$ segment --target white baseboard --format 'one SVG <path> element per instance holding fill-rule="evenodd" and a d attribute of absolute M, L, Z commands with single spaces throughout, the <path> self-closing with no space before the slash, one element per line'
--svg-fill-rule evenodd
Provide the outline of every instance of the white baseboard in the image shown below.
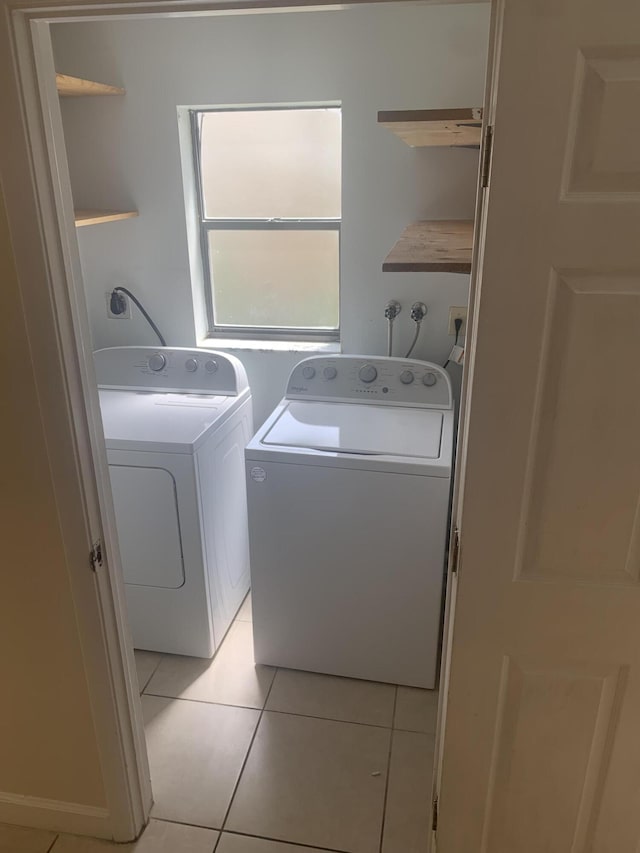
<path fill-rule="evenodd" d="M 27 827 L 109 839 L 113 838 L 109 811 L 105 808 L 28 796 L 0 792 L 0 823 L 16 824 Z"/>

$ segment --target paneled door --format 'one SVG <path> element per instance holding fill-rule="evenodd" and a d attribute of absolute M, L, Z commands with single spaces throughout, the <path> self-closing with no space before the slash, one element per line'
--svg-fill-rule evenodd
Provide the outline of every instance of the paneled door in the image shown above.
<path fill-rule="evenodd" d="M 445 853 L 638 853 L 640 846 L 640 0 L 503 0 L 498 11 L 497 66 L 489 119 L 494 126 L 493 155 L 476 292 L 472 390 L 465 418 L 464 479 L 460 497 L 460 552 L 455 619 L 447 664 L 449 683 L 438 801 L 437 852 Z"/>

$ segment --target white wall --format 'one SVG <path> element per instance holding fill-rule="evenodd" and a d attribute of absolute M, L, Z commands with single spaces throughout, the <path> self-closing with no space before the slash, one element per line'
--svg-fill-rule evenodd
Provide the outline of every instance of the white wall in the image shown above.
<path fill-rule="evenodd" d="M 376 122 L 377 110 L 475 106 L 482 105 L 489 21 L 489 4 L 406 6 L 393 5 L 323 12 L 143 21 L 62 24 L 52 26 L 58 71 L 123 85 L 127 91 L 125 98 L 65 100 L 63 110 L 76 207 L 138 208 L 139 219 L 79 229 L 78 234 L 96 346 L 155 342 L 139 314 L 130 320 L 108 320 L 104 292 L 119 283 L 129 287 L 143 300 L 172 345 L 190 346 L 195 339 L 176 113 L 177 105 L 342 101 L 343 109 L 342 351 L 385 354 L 384 304 L 393 296 L 404 305 L 396 326 L 397 354 L 404 354 L 414 328 L 408 316 L 412 301 L 425 301 L 430 309 L 415 356 L 442 362 L 453 342 L 447 333 L 448 306 L 466 304 L 469 277 L 449 274 L 381 273 L 382 261 L 406 224 L 417 218 L 469 218 L 473 216 L 478 152 L 446 149 L 411 149 Z M 281 395 L 289 369 L 300 357 L 295 353 L 241 352 L 254 393 L 257 424 L 265 417 Z M 450 368 L 457 384 L 459 368 Z"/>

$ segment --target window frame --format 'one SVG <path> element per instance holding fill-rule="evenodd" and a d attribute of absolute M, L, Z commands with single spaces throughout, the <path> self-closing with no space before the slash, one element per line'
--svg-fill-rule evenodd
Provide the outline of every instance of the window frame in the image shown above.
<path fill-rule="evenodd" d="M 285 105 L 266 104 L 262 105 L 189 108 L 189 118 L 191 130 L 200 250 L 207 321 L 207 337 L 221 339 L 240 339 L 273 341 L 340 342 L 341 252 L 341 232 L 342 218 L 239 218 L 206 217 L 203 189 L 201 162 L 201 126 L 200 117 L 205 113 L 296 110 L 341 109 L 341 105 L 336 103 Z M 276 231 L 280 230 L 301 231 L 309 230 L 336 231 L 338 236 L 338 326 L 334 329 L 299 327 L 244 326 L 215 323 L 214 288 L 209 257 L 209 232 L 217 230 L 261 230 Z"/>

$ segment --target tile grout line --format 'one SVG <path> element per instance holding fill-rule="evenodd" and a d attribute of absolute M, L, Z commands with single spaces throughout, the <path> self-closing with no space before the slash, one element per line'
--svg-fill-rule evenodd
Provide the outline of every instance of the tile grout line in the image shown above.
<path fill-rule="evenodd" d="M 383 803 L 382 818 L 380 830 L 380 838 L 379 851 L 382 853 L 384 839 L 384 835 L 389 788 L 391 767 L 391 759 L 395 730 L 393 726 L 395 719 L 398 696 L 398 687 L 396 684 L 392 721 L 392 727 L 390 733 L 389 746 L 387 758 L 387 768 Z"/>
<path fill-rule="evenodd" d="M 385 730 L 392 731 L 391 727 L 382 725 L 361 722 L 352 720 L 338 719 L 331 717 L 324 717 L 315 715 L 303 714 L 296 711 L 291 711 L 277 710 L 272 708 L 266 709 L 270 713 L 274 713 L 286 716 L 292 716 L 307 719 L 313 719 L 321 721 L 330 722 L 345 725 L 354 725 Z"/>
<path fill-rule="evenodd" d="M 188 822 L 174 817 L 168 818 L 157 816 L 151 816 L 150 820 L 173 824 L 177 824 L 181 826 L 193 827 L 208 830 L 212 832 L 221 832 L 219 828 L 200 823 Z"/>
<path fill-rule="evenodd" d="M 391 730 L 393 726 L 373 723 L 367 723 L 359 721 L 315 715 L 301 713 L 297 711 L 285 711 L 283 710 L 270 708 L 268 712 L 285 715 L 303 717 L 309 719 L 313 719 L 346 724 L 349 725 L 356 725 L 379 729 Z"/>
<path fill-rule="evenodd" d="M 143 687 L 141 687 L 139 695 L 142 696 L 147 687 L 150 683 L 162 661 L 165 656 L 164 653 L 160 653 L 160 657 L 153 669 L 151 673 L 145 682 Z M 135 657 L 135 650 L 134 648 L 134 659 Z"/>
<path fill-rule="evenodd" d="M 148 697 L 157 698 L 165 698 L 173 701 L 186 702 L 197 704 L 202 704 L 211 705 L 219 707 L 234 708 L 242 710 L 262 711 L 261 707 L 253 705 L 242 705 L 217 701 L 212 701 L 181 696 L 174 696 L 158 693 L 145 692 L 144 695 Z"/>
<path fill-rule="evenodd" d="M 156 664 L 150 676 L 145 682 L 144 687 L 140 689 L 140 696 L 145 695 L 157 696 L 163 698 L 173 698 L 178 699 L 182 697 L 165 696 L 158 693 L 146 692 L 157 671 L 162 663 L 168 658 L 175 657 L 189 657 L 191 656 L 175 655 L 168 653 L 158 652 L 160 659 Z M 232 630 L 239 622 L 253 625 L 252 620 L 239 620 L 236 616 L 231 623 L 220 643 L 209 660 L 211 666 L 218 657 Z M 251 707 L 249 706 L 233 705 L 232 707 Z M 134 648 L 134 656 L 136 651 L 149 651 L 147 650 L 140 650 Z M 191 701 L 207 701 L 205 700 L 188 700 Z M 226 704 L 224 703 L 207 703 L 210 704 Z"/>
<path fill-rule="evenodd" d="M 225 815 L 221 823 L 220 834 L 213 851 L 214 853 L 217 849 L 221 839 L 236 795 L 251 751 L 253 747 L 269 698 L 279 670 L 276 666 L 272 680 L 264 700 L 262 708 L 259 714 L 258 720 L 239 772 L 238 777 L 234 786 Z"/>
<path fill-rule="evenodd" d="M 337 848 L 333 848 L 319 847 L 315 845 L 305 844 L 301 844 L 267 836 L 253 835 L 236 831 L 228 830 L 224 830 L 227 835 L 234 835 L 243 838 L 249 838 L 263 840 L 273 842 L 282 845 L 294 847 L 298 847 L 304 850 L 317 850 L 323 853 L 350 853 L 348 851 Z"/>
<path fill-rule="evenodd" d="M 298 711 L 287 711 L 279 709 L 270 708 L 268 712 L 273 713 L 295 716 L 299 716 L 307 718 L 355 725 L 359 725 L 373 728 L 392 729 L 392 725 L 388 725 L 343 719 L 302 713 Z M 147 692 L 143 695 L 158 698 L 172 699 L 176 701 L 196 703 L 248 710 L 262 711 L 267 709 L 254 706 L 211 701 L 186 697 L 180 697 L 170 696 L 163 694 Z M 415 732 L 428 734 L 428 732 Z M 271 691 L 272 683 L 267 698 Z M 412 730 L 402 730 L 405 731 L 414 731 Z"/>
<path fill-rule="evenodd" d="M 236 835 L 240 837 L 255 838 L 295 847 L 296 846 L 313 850 L 319 850 L 323 853 L 350 853 L 350 851 L 343 850 L 336 848 L 319 847 L 315 845 L 287 841 L 269 836 L 256 835 L 236 830 L 222 829 L 198 823 L 189 823 L 183 820 L 172 818 L 153 817 L 152 820 L 171 824 L 177 824 L 181 826 L 199 828 L 218 833 L 220 837 L 216 843 L 217 846 L 223 833 L 230 835 Z"/>
<path fill-rule="evenodd" d="M 431 732 L 423 730 L 412 729 L 400 728 L 394 728 L 393 731 L 398 732 L 424 735 L 430 737 L 435 738 L 436 732 Z"/>
<path fill-rule="evenodd" d="M 169 653 L 158 652 L 160 658 L 154 668 L 144 685 L 140 690 L 140 694 L 161 696 L 163 694 L 145 693 L 146 690 L 162 662 L 169 657 L 176 656 Z M 239 620 L 236 614 L 220 643 L 215 650 L 213 655 L 210 659 L 210 665 L 217 658 L 233 627 L 240 621 L 249 621 L 249 624 L 253 624 L 251 620 Z M 134 658 L 136 651 L 148 651 L 150 650 L 138 649 L 134 649 Z M 240 610 L 243 605 L 246 598 L 246 596 L 241 605 Z M 180 698 L 178 697 L 162 697 L 165 698 Z M 219 703 L 210 703 L 214 705 Z M 240 708 L 245 706 L 236 706 Z"/>

